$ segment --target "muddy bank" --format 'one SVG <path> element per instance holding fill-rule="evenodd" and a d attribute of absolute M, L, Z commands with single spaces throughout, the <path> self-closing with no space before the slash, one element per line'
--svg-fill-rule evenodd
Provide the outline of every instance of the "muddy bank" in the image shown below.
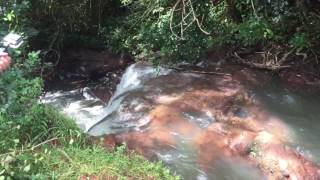
<path fill-rule="evenodd" d="M 208 51 L 206 55 L 203 60 L 206 64 L 216 63 L 223 61 L 228 63 L 226 64 L 237 64 L 251 69 L 252 70 L 256 70 L 268 73 L 270 76 L 274 76 L 280 79 L 283 84 L 290 90 L 298 93 L 310 95 L 320 93 L 320 65 L 317 56 L 309 55 L 293 51 L 288 48 L 277 45 L 273 45 L 269 47 L 240 48 L 230 47 L 222 48 L 218 48 Z"/>

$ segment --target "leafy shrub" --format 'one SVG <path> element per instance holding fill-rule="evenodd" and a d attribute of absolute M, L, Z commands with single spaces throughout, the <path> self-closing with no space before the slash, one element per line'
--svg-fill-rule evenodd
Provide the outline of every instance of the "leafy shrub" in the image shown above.
<path fill-rule="evenodd" d="M 270 27 L 268 23 L 264 21 L 255 19 L 256 18 L 250 18 L 249 20 L 235 27 L 235 38 L 238 42 L 242 42 L 244 46 L 250 46 L 255 45 L 259 43 L 261 44 L 265 44 L 267 40 L 269 40 L 273 38 L 274 34 Z"/>
<path fill-rule="evenodd" d="M 30 178 L 33 173 L 37 171 L 36 165 L 42 156 L 33 152 L 36 145 L 52 138 L 58 138 L 60 143 L 65 143 L 71 139 L 76 139 L 79 144 L 84 142 L 83 136 L 76 127 L 73 121 L 67 119 L 51 108 L 38 104 L 38 98 L 42 92 L 42 79 L 35 73 L 40 67 L 39 52 L 30 52 L 25 55 L 24 50 L 20 50 L 11 52 L 14 61 L 12 67 L 0 75 L 1 102 L 0 107 L 0 179 L 11 177 L 21 179 Z"/>
<path fill-rule="evenodd" d="M 301 50 L 306 49 L 309 47 L 310 47 L 308 43 L 310 42 L 309 38 L 306 33 L 295 33 L 293 37 L 290 39 L 290 43 L 294 48 L 299 49 Z"/>

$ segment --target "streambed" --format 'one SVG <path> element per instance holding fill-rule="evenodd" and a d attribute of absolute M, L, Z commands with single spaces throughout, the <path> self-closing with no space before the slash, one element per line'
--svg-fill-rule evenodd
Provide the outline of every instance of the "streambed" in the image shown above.
<path fill-rule="evenodd" d="M 261 75 L 251 72 L 249 77 L 242 69 L 233 69 L 227 74 L 216 75 L 176 72 L 172 70 L 161 68 L 155 69 L 147 64 L 134 64 L 127 68 L 116 91 L 111 98 L 108 103 L 103 102 L 90 88 L 84 88 L 71 91 L 59 91 L 49 92 L 41 98 L 41 101 L 52 105 L 74 118 L 79 127 L 91 135 L 105 137 L 105 146 L 127 143 L 128 148 L 135 150 L 150 159 L 160 159 L 185 179 L 303 179 L 319 179 L 320 149 L 319 139 L 320 113 L 317 108 L 320 104 L 319 96 L 304 97 L 293 93 L 285 88 L 276 80 L 270 80 L 262 85 L 262 81 L 267 81 Z"/>

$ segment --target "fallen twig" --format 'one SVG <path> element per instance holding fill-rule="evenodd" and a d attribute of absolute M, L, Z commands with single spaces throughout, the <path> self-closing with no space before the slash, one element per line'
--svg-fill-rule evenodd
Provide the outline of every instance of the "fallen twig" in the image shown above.
<path fill-rule="evenodd" d="M 181 72 L 191 73 L 200 74 L 216 75 L 223 76 L 230 76 L 232 75 L 228 73 L 224 73 L 209 71 L 204 71 L 192 70 L 188 70 L 183 68 L 175 67 L 171 67 L 168 69 L 171 69 Z"/>
<path fill-rule="evenodd" d="M 47 140 L 41 143 L 31 147 L 32 148 L 26 149 L 22 150 L 24 149 L 17 151 L 19 152 L 23 152 L 32 151 L 37 148 L 43 145 L 48 143 L 59 139 L 60 138 L 54 138 Z M 0 158 L 2 156 L 5 156 L 10 154 L 13 152 L 7 152 L 9 153 L 0 154 Z"/>
<path fill-rule="evenodd" d="M 239 61 L 236 61 L 242 64 L 247 65 L 253 68 L 255 68 L 269 70 L 273 71 L 287 68 L 289 68 L 292 66 L 285 65 L 287 66 L 283 65 L 270 65 L 255 63 L 249 61 L 242 58 L 235 52 L 234 53 L 233 57 L 234 57 Z"/>
<path fill-rule="evenodd" d="M 293 49 L 291 49 L 291 50 L 283 55 L 279 62 L 280 65 L 285 63 L 287 61 L 287 57 L 295 50 Z"/>

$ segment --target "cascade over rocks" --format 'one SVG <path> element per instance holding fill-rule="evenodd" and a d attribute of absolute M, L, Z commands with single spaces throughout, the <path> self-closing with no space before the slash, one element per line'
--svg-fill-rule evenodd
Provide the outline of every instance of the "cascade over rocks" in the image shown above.
<path fill-rule="evenodd" d="M 241 69 L 232 68 L 231 75 L 210 75 L 190 73 L 181 73 L 160 68 L 156 71 L 147 64 L 134 64 L 128 68 L 109 103 L 102 111 L 101 115 L 91 118 L 90 126 L 85 126 L 88 133 L 95 136 L 104 136 L 104 144 L 107 149 L 111 149 L 118 145 L 125 143 L 129 149 L 133 150 L 151 159 L 159 158 L 170 164 L 174 160 L 173 155 L 179 153 L 178 157 L 184 158 L 183 151 L 190 151 L 195 160 L 195 164 L 202 172 L 210 175 L 210 171 L 221 163 L 221 159 L 234 163 L 238 162 L 259 171 L 258 176 L 264 176 L 270 179 L 320 179 L 320 170 L 319 166 L 295 150 L 290 144 L 294 142 L 296 138 L 292 129 L 281 119 L 267 111 L 264 106 L 249 87 L 259 84 L 260 75 Z"/>

